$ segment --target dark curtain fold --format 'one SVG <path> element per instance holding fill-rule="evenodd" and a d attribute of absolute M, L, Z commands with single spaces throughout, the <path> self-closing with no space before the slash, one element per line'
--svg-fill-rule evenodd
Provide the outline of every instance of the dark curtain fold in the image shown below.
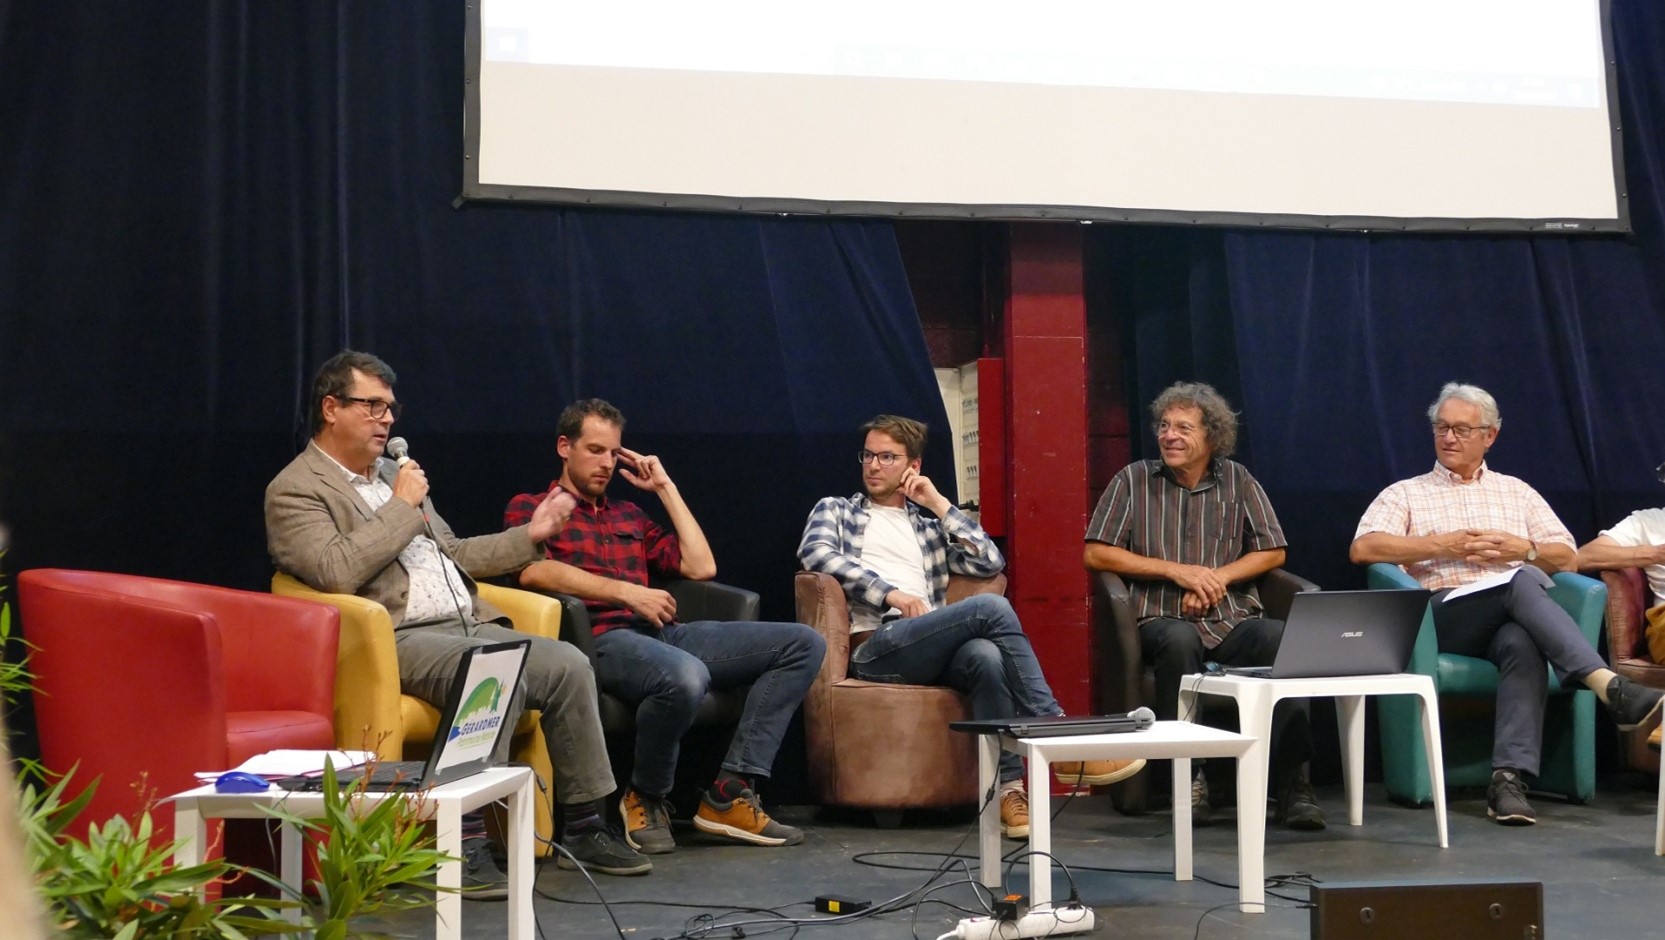
<path fill-rule="evenodd" d="M 1665 428 L 1651 410 L 1665 392 L 1657 351 L 1665 348 L 1665 186 L 1661 186 L 1665 60 L 1665 14 L 1656 3 L 1616 0 L 1612 3 L 1629 198 L 1634 234 L 1626 237 L 1484 237 L 1260 232 L 1098 232 L 1091 275 L 1110 283 L 1102 315 L 1120 323 L 1137 355 L 1131 401 L 1144 403 L 1172 380 L 1212 381 L 1242 409 L 1244 459 L 1267 488 L 1290 538 L 1290 566 L 1329 587 L 1362 586 L 1362 573 L 1345 559 L 1357 520 L 1372 497 L 1389 482 L 1428 470 L 1435 464 L 1425 411 L 1445 381 L 1478 383 L 1498 397 L 1504 426 L 1489 463 L 1538 487 L 1582 542 L 1636 508 L 1662 503 L 1653 468 L 1665 455 Z"/>
<path fill-rule="evenodd" d="M 897 411 L 947 426 L 890 223 L 605 211 L 510 205 L 451 205 L 462 181 L 463 4 L 251 4 L 198 1 L 172 5 L 164 18 L 145 8 L 12 4 L 0 18 L 0 194 L 0 515 L 14 530 L 8 568 L 60 564 L 263 588 L 269 574 L 260 511 L 263 487 L 304 440 L 306 384 L 317 363 L 344 344 L 377 352 L 395 366 L 408 411 L 397 427 L 429 472 L 437 503 L 460 533 L 495 530 L 511 495 L 543 487 L 559 472 L 552 431 L 559 408 L 579 395 L 608 397 L 628 414 L 627 445 L 662 454 L 717 549 L 722 579 L 759 590 L 768 616 L 788 616 L 795 544 L 814 498 L 858 488 L 856 425 L 878 411 Z"/>

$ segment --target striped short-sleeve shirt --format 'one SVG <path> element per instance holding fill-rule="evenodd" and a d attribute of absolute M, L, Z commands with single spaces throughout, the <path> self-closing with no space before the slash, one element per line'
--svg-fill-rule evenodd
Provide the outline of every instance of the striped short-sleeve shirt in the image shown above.
<path fill-rule="evenodd" d="M 1465 482 L 1456 474 L 1437 464 L 1431 472 L 1392 484 L 1380 493 L 1367 509 L 1356 528 L 1355 539 L 1376 532 L 1399 536 L 1421 537 L 1470 528 L 1499 530 L 1543 544 L 1560 543 L 1576 548 L 1574 538 L 1540 494 L 1523 480 L 1489 470 L 1483 462 L 1472 481 Z M 1425 587 L 1435 591 L 1457 587 L 1499 570 L 1497 565 L 1476 564 L 1459 559 L 1429 559 L 1404 565 L 1405 570 Z"/>
<path fill-rule="evenodd" d="M 1231 460 L 1216 458 L 1195 488 L 1184 488 L 1160 460 L 1135 461 L 1119 472 L 1101 496 L 1088 527 L 1085 540 L 1113 545 L 1143 556 L 1173 562 L 1217 568 L 1230 563 L 1250 552 L 1284 548 L 1287 543 L 1265 492 L 1244 466 Z M 1128 587 L 1136 618 L 1141 622 L 1156 618 L 1194 619 L 1206 648 L 1213 648 L 1241 621 L 1262 615 L 1262 605 L 1251 583 L 1232 585 L 1223 601 L 1199 618 L 1189 617 L 1181 609 L 1185 588 L 1168 580 L 1129 579 Z"/>

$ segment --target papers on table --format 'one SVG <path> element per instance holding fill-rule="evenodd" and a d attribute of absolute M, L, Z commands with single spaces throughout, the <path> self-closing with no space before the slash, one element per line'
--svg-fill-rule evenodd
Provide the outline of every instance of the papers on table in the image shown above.
<path fill-rule="evenodd" d="M 315 750 L 281 749 L 263 753 L 250 758 L 233 770 L 273 779 L 322 773 L 327 758 L 337 771 L 362 764 L 375 759 L 375 752 L 361 750 Z M 213 783 L 224 771 L 195 772 L 196 779 L 205 783 Z"/>
<path fill-rule="evenodd" d="M 1448 603 L 1461 597 L 1499 587 L 1510 582 L 1518 572 L 1525 571 L 1547 589 L 1553 584 L 1552 579 L 1539 568 L 1533 565 L 1522 565 L 1518 567 L 1506 569 L 1480 578 L 1468 584 L 1450 591 L 1444 598 L 1444 602 Z"/>

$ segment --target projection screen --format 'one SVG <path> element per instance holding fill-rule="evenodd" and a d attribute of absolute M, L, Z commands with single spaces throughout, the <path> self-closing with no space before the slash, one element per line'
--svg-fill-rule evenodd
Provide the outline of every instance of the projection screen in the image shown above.
<path fill-rule="evenodd" d="M 473 0 L 468 27 L 464 198 L 754 212 L 954 218 L 1117 220 L 1318 228 L 1466 231 L 1628 231 L 1607 11 L 1604 0 L 1136 0 L 703 0 Z"/>

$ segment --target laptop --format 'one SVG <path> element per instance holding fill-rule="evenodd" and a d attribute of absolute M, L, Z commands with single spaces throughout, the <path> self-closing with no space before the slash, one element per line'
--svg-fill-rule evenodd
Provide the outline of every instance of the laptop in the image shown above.
<path fill-rule="evenodd" d="M 1266 678 L 1316 678 L 1403 673 L 1409 663 L 1431 592 L 1424 589 L 1301 592 L 1294 595 L 1275 660 L 1271 666 L 1223 668 L 1226 674 Z"/>
<path fill-rule="evenodd" d="M 1128 714 L 1090 716 L 1022 716 L 1006 718 L 965 720 L 950 722 L 950 729 L 977 734 L 1002 734 L 1018 738 L 1027 738 L 1133 732 L 1148 729 L 1154 721 L 1154 716 L 1149 709 L 1140 709 Z"/>
<path fill-rule="evenodd" d="M 368 790 L 419 790 L 455 781 L 495 766 L 500 741 L 513 730 L 518 715 L 509 711 L 522 677 L 530 642 L 523 640 L 470 648 L 463 652 L 426 761 L 384 761 L 340 771 L 337 775 L 338 786 L 345 788 L 368 776 Z M 278 786 L 288 790 L 320 791 L 325 785 L 320 775 L 278 780 Z"/>

